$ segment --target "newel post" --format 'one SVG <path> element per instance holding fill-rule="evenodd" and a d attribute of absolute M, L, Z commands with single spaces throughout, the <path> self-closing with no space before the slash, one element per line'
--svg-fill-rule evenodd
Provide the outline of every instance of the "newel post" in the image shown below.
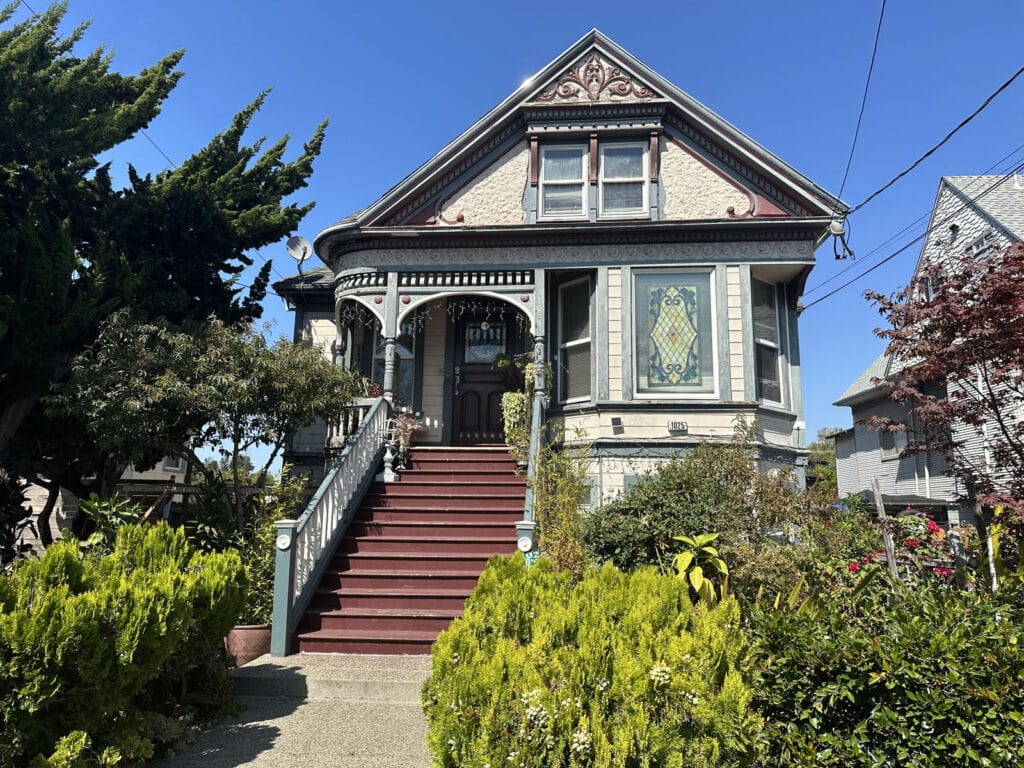
<path fill-rule="evenodd" d="M 294 584 L 296 567 L 295 536 L 298 520 L 279 520 L 275 522 L 277 534 L 275 541 L 275 567 L 271 637 L 271 655 L 276 657 L 287 656 L 290 652 L 290 633 L 292 622 Z"/>

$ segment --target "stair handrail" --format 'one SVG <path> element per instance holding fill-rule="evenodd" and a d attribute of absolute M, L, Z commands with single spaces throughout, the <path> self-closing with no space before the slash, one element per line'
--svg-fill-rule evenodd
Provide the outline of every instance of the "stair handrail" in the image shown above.
<path fill-rule="evenodd" d="M 540 451 L 542 447 L 544 426 L 546 422 L 545 411 L 545 397 L 541 391 L 535 391 L 532 407 L 530 437 L 527 458 L 527 485 L 525 498 L 523 520 L 516 522 L 517 534 L 517 547 L 524 552 L 531 552 L 536 548 L 535 489 L 539 469 Z"/>
<path fill-rule="evenodd" d="M 273 609 L 271 631 L 271 655 L 284 656 L 291 652 L 291 639 L 299 622 L 330 562 L 331 558 L 373 479 L 385 449 L 391 417 L 391 403 L 379 396 L 369 408 L 358 427 L 334 462 L 302 514 L 297 520 L 281 520 L 274 522 L 277 527 Z"/>

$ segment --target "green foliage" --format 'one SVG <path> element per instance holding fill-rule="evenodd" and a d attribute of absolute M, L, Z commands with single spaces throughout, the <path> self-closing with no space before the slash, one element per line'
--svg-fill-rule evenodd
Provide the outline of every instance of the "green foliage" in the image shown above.
<path fill-rule="evenodd" d="M 526 463 L 528 459 L 531 426 L 530 419 L 531 403 L 526 393 L 521 391 L 511 391 L 503 393 L 501 403 L 503 425 L 506 445 L 517 462 Z"/>
<path fill-rule="evenodd" d="M 628 575 L 610 566 L 587 570 L 578 583 L 543 559 L 527 570 L 522 554 L 510 559 L 492 558 L 463 614 L 433 645 L 433 674 L 424 685 L 422 697 L 429 724 L 428 742 L 437 767 L 513 766 L 554 768 L 558 766 L 699 766 L 750 766 L 760 719 L 749 708 L 752 693 L 743 676 L 747 644 L 734 599 L 694 611 L 685 584 L 648 568 Z"/>
<path fill-rule="evenodd" d="M 18 479 L 0 471 L 0 574 L 11 563 L 29 549 L 31 545 L 21 544 L 21 537 L 25 529 L 31 525 L 31 512 L 25 494 L 26 484 Z"/>
<path fill-rule="evenodd" d="M 249 143 L 242 140 L 264 99 L 261 94 L 199 152 L 153 177 L 128 166 L 128 188 L 115 189 L 112 172 L 96 158 L 134 136 L 154 119 L 182 74 L 177 68 L 184 52 L 174 52 L 132 76 L 111 71 L 112 56 L 102 48 L 77 54 L 89 26 L 66 23 L 67 3 L 58 3 L 22 22 L 13 22 L 17 4 L 0 7 L 0 209 L 0 429 L 0 465 L 12 475 L 45 477 L 84 497 L 93 489 L 109 496 L 116 463 L 87 430 L 92 423 L 87 414 L 52 413 L 39 400 L 66 377 L 72 360 L 95 342 L 101 324 L 115 312 L 129 306 L 139 324 L 157 321 L 175 327 L 213 315 L 230 325 L 259 317 L 272 265 L 266 263 L 245 290 L 237 278 L 253 262 L 247 252 L 288 236 L 311 206 L 284 202 L 305 185 L 325 135 L 322 124 L 293 160 L 285 160 L 287 138 L 266 145 L 260 137 Z M 146 431 L 136 418 L 125 434 L 142 444 Z M 101 484 L 89 489 L 93 476 Z"/>
<path fill-rule="evenodd" d="M 109 554 L 113 551 L 117 530 L 125 525 L 138 523 L 142 514 L 140 506 L 128 500 L 115 498 L 102 499 L 96 494 L 91 494 L 89 498 L 80 501 L 80 509 L 90 521 L 94 530 L 85 541 L 81 542 L 81 546 L 96 553 Z"/>
<path fill-rule="evenodd" d="M 590 501 L 590 483 L 587 468 L 588 443 L 569 444 L 562 440 L 559 428 L 554 426 L 555 438 L 539 451 L 536 472 L 532 480 L 534 493 L 534 515 L 539 531 L 539 547 L 554 563 L 556 567 L 576 575 L 580 574 L 589 563 L 582 541 L 583 506 Z"/>
<path fill-rule="evenodd" d="M 672 537 L 687 547 L 673 558 L 673 564 L 678 578 L 689 584 L 695 596 L 710 605 L 725 597 L 728 587 L 728 566 L 720 556 L 717 549 L 710 545 L 718 536 L 717 532 L 692 537 L 683 535 Z"/>
<path fill-rule="evenodd" d="M 202 668 L 202 677 L 215 684 L 206 660 L 237 618 L 245 596 L 242 566 L 237 553 L 196 554 L 181 532 L 162 524 L 155 526 L 126 525 L 118 529 L 111 554 L 100 558 L 84 555 L 75 541 L 57 542 L 38 561 L 25 561 L 8 577 L 0 580 L 0 766 L 24 765 L 35 754 L 66 753 L 65 764 L 74 765 L 73 745 L 86 743 L 78 736 L 59 744 L 60 739 L 79 731 L 86 733 L 100 756 L 112 748 L 126 760 L 147 759 L 154 753 L 150 737 L 158 732 L 159 713 L 151 710 L 168 707 L 172 690 L 179 698 L 193 669 Z"/>
<path fill-rule="evenodd" d="M 887 576 L 872 565 L 867 572 L 876 583 L 857 592 L 839 591 L 817 600 L 813 610 L 788 610 L 756 605 L 749 616 L 761 677 L 754 703 L 765 717 L 769 766 L 915 766 L 922 767 L 1015 765 L 1024 746 L 1024 656 L 1019 642 L 1024 614 L 1010 600 L 952 588 L 935 580 L 921 581 L 912 589 L 886 583 Z"/>

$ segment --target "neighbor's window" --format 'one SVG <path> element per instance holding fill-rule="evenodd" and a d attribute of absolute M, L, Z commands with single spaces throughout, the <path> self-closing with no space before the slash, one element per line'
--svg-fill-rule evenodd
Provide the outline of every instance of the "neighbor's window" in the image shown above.
<path fill-rule="evenodd" d="M 782 403 L 781 373 L 781 349 L 776 286 L 757 280 L 751 280 L 752 293 L 757 399 L 778 403 Z"/>
<path fill-rule="evenodd" d="M 882 457 L 883 460 L 889 460 L 899 458 L 902 452 L 907 447 L 907 431 L 904 429 L 896 432 L 888 431 L 879 431 Z"/>
<path fill-rule="evenodd" d="M 539 216 L 547 218 L 563 218 L 582 217 L 587 214 L 586 177 L 585 169 L 587 154 L 586 148 L 582 146 L 550 146 L 541 148 L 540 153 L 539 193 L 540 205 Z"/>
<path fill-rule="evenodd" d="M 647 165 L 647 148 L 644 144 L 634 143 L 628 144 L 613 143 L 600 145 L 599 180 L 600 216 L 629 216 L 646 215 L 648 206 L 648 193 L 645 169 Z"/>
<path fill-rule="evenodd" d="M 636 320 L 635 339 L 637 392 L 650 395 L 671 394 L 713 395 L 716 390 L 714 360 L 713 279 L 709 271 L 646 271 L 634 273 L 634 312 Z"/>
<path fill-rule="evenodd" d="M 591 397 L 591 384 L 590 277 L 585 277 L 559 285 L 558 342 L 558 388 L 559 400 L 563 402 L 585 400 Z"/>

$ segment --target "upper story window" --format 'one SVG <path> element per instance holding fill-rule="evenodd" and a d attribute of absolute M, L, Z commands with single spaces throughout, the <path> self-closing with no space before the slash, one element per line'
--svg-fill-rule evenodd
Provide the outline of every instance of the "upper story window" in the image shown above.
<path fill-rule="evenodd" d="M 648 190 L 645 173 L 647 150 L 645 145 L 637 143 L 600 144 L 599 180 L 600 216 L 638 216 L 647 214 L 648 202 Z"/>
<path fill-rule="evenodd" d="M 597 218 L 641 218 L 649 216 L 650 183 L 648 178 L 649 144 L 637 141 L 616 141 L 602 142 L 592 139 L 589 144 L 552 144 L 540 147 L 537 159 L 538 215 L 539 220 L 590 220 L 596 214 Z"/>
<path fill-rule="evenodd" d="M 883 430 L 879 432 L 880 439 L 881 455 L 882 460 L 891 460 L 900 458 L 902 452 L 906 449 L 908 441 L 908 436 L 905 428 L 898 431 L 893 431 Z"/>
<path fill-rule="evenodd" d="M 540 154 L 539 194 L 539 215 L 543 218 L 564 218 L 583 217 L 587 216 L 586 174 L 587 148 L 581 145 L 542 147 Z"/>

